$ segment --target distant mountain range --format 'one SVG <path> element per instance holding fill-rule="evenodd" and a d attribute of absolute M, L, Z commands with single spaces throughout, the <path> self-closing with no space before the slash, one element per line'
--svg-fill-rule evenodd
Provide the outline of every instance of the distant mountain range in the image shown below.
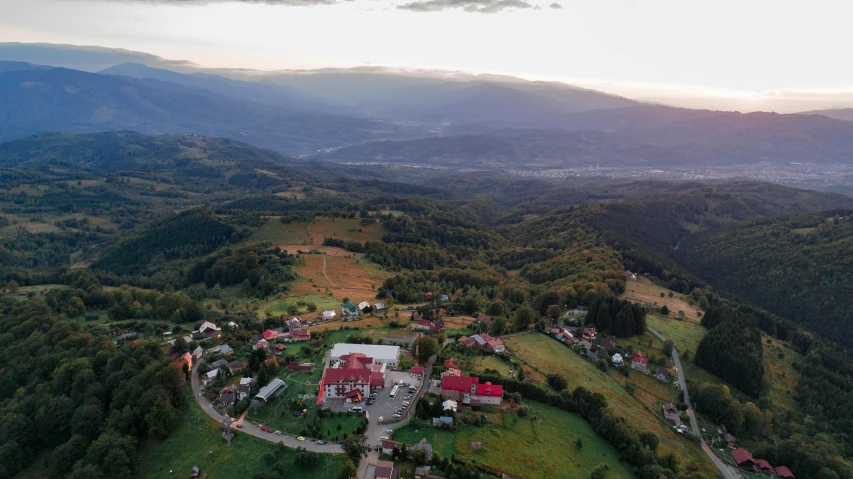
<path fill-rule="evenodd" d="M 815 115 L 782 115 L 770 113 L 752 113 L 748 114 L 671 109 L 664 107 L 633 107 L 625 109 L 588 112 L 572 116 L 565 129 L 537 130 L 503 130 L 484 133 L 395 141 L 378 141 L 353 146 L 322 154 L 318 158 L 341 162 L 374 162 L 460 166 L 499 169 L 556 169 L 596 165 L 619 167 L 700 167 L 768 162 L 838 163 L 853 164 L 853 123 Z"/>
<path fill-rule="evenodd" d="M 561 168 L 592 165 L 669 167 L 726 165 L 765 162 L 853 163 L 853 121 L 853 110 L 830 110 L 793 115 L 696 110 L 648 104 L 555 82 L 533 82 L 510 77 L 424 72 L 395 72 L 382 68 L 333 69 L 301 72 L 202 71 L 188 63 L 166 61 L 154 56 L 120 50 L 52 45 L 0 44 L 0 60 L 0 142 L 43 132 L 88 133 L 128 129 L 146 134 L 196 134 L 234 139 L 282 153 L 342 162 L 381 162 L 504 169 Z M 93 71 L 46 66 L 19 61 L 28 58 L 53 61 Z"/>

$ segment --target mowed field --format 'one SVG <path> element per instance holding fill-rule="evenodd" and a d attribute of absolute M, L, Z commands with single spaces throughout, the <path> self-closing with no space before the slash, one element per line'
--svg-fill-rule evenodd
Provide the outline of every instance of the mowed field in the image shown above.
<path fill-rule="evenodd" d="M 165 478 L 188 477 L 192 467 L 199 466 L 202 478 L 230 478 L 239 479 L 251 477 L 258 472 L 272 472 L 272 467 L 263 465 L 262 456 L 266 453 L 273 453 L 286 471 L 298 472 L 298 477 L 305 479 L 323 479 L 335 477 L 344 459 L 343 455 L 331 455 L 321 454 L 319 464 L 314 468 L 307 470 L 297 468 L 294 463 L 296 451 L 292 449 L 278 450 L 274 444 L 239 432 L 229 448 L 221 433 L 218 424 L 207 416 L 200 408 L 190 392 L 187 396 L 188 410 L 183 413 L 177 427 L 165 441 L 147 443 L 140 455 L 140 463 L 134 476 L 140 478 Z"/>
<path fill-rule="evenodd" d="M 704 327 L 698 324 L 685 321 L 680 321 L 671 317 L 665 317 L 649 313 L 646 317 L 647 325 L 659 332 L 665 337 L 672 340 L 676 348 L 679 352 L 690 351 L 691 355 L 695 353 L 701 340 L 706 335 L 707 331 Z"/>
<path fill-rule="evenodd" d="M 650 409 L 653 404 L 660 404 L 662 399 L 656 396 L 663 393 L 665 385 L 650 377 L 640 377 L 640 373 L 632 372 L 631 377 L 625 379 L 637 383 L 639 391 L 647 396 L 632 397 L 624 388 L 616 378 L 620 373 L 613 371 L 609 374 L 602 371 L 595 365 L 581 357 L 566 346 L 543 334 L 535 333 L 504 338 L 507 348 L 519 359 L 536 367 L 542 375 L 552 373 L 562 374 L 567 380 L 569 391 L 581 385 L 590 391 L 602 393 L 607 397 L 609 406 L 616 415 L 624 418 L 634 427 L 641 431 L 651 431 L 661 438 L 660 446 L 662 455 L 673 451 L 680 458 L 682 464 L 694 459 L 700 467 L 714 467 L 704 458 L 704 454 L 695 445 L 685 441 L 680 441 L 672 429 L 662 422 L 662 414 L 658 411 Z"/>
<path fill-rule="evenodd" d="M 692 306 L 688 302 L 690 298 L 685 295 L 679 293 L 673 292 L 673 297 L 669 297 L 670 290 L 654 283 L 647 278 L 641 276 L 635 280 L 630 278 L 626 280 L 626 290 L 623 296 L 626 299 L 642 304 L 654 306 L 658 308 L 666 305 L 674 318 L 678 311 L 684 311 L 685 315 L 685 320 L 691 322 L 699 324 L 700 319 L 699 315 L 700 309 L 697 304 Z M 660 297 L 662 292 L 665 297 Z"/>
<path fill-rule="evenodd" d="M 455 435 L 449 432 L 411 426 L 395 433 L 394 439 L 411 445 L 425 437 L 436 447 L 436 451 L 444 457 L 454 456 L 465 462 L 478 464 L 497 473 L 505 473 L 515 478 L 530 479 L 571 478 L 587 478 L 599 464 L 606 464 L 610 467 L 606 478 L 620 478 L 625 479 L 634 477 L 629 466 L 621 462 L 617 451 L 596 435 L 589 424 L 578 416 L 548 405 L 531 401 L 525 401 L 534 411 L 533 417 L 519 418 L 515 413 L 490 415 L 502 424 L 490 424 L 486 426 L 464 426 L 458 429 Z M 482 442 L 482 449 L 478 451 L 472 449 L 472 442 Z M 579 449 L 575 444 L 579 438 L 584 445 Z"/>
<path fill-rule="evenodd" d="M 273 311 L 286 310 L 287 305 L 300 301 L 313 302 L 318 305 L 318 309 L 339 309 L 341 300 L 348 298 L 356 303 L 367 300 L 373 302 L 378 288 L 390 274 L 364 259 L 362 254 L 347 252 L 341 248 L 321 246 L 326 237 L 360 242 L 381 240 L 385 230 L 378 222 L 363 227 L 359 219 L 318 218 L 311 222 L 281 223 L 278 217 L 272 217 L 253 232 L 248 241 L 253 243 L 267 241 L 292 253 L 300 249 L 319 250 L 321 254 L 299 255 L 300 259 L 294 270 L 302 280 L 293 282 L 289 296 L 270 307 Z"/>
<path fill-rule="evenodd" d="M 362 227 L 360 219 L 351 219 L 318 217 L 313 222 L 302 222 L 282 223 L 279 217 L 272 216 L 268 219 L 267 223 L 255 229 L 250 238 L 251 242 L 269 241 L 274 245 L 280 246 L 284 249 L 291 251 L 309 246 L 313 249 L 322 245 L 324 239 L 328 237 L 352 241 L 380 241 L 385 232 L 384 228 L 378 222 Z"/>

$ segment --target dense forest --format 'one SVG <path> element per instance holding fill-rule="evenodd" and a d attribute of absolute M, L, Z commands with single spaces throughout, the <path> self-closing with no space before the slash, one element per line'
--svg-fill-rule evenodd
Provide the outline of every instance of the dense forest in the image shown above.
<path fill-rule="evenodd" d="M 185 372 L 175 368 L 154 342 L 117 348 L 107 337 L 84 330 L 79 324 L 53 312 L 43 303 L 36 301 L 20 301 L 13 298 L 0 298 L 0 352 L 0 416 L 3 420 L 0 431 L 0 477 L 9 478 L 28 466 L 36 457 L 44 457 L 49 477 L 93 478 L 130 477 L 134 469 L 137 445 L 147 437 L 160 438 L 169 436 L 186 397 L 184 390 Z"/>
<path fill-rule="evenodd" d="M 684 261 L 691 269 L 714 285 L 741 296 L 847 346 L 853 346 L 853 331 L 850 327 L 853 316 L 853 290 L 849 286 L 853 280 L 853 257 L 850 253 L 853 242 L 853 220 L 850 209 L 792 216 L 776 220 L 765 220 L 730 227 L 696 238 L 689 247 Z"/>

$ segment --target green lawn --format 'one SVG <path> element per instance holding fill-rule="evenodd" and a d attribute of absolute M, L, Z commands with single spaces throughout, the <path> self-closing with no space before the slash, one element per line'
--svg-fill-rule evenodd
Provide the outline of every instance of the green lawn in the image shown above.
<path fill-rule="evenodd" d="M 501 424 L 490 424 L 486 426 L 462 426 L 455 433 L 424 426 L 410 426 L 395 433 L 394 439 L 411 445 L 425 437 L 442 457 L 455 456 L 466 462 L 479 465 L 496 473 L 503 472 L 513 477 L 535 479 L 578 477 L 585 478 L 602 462 L 610 467 L 608 478 L 634 478 L 630 466 L 621 462 L 617 451 L 597 436 L 588 423 L 579 417 L 555 407 L 531 401 L 525 401 L 534 409 L 535 417 L 521 419 L 514 413 L 504 413 Z M 474 451 L 471 446 L 471 442 L 482 442 L 482 450 Z M 579 449 L 575 444 L 579 438 L 584 445 Z"/>
<path fill-rule="evenodd" d="M 691 355 L 696 352 L 700 341 L 705 335 L 707 330 L 700 325 L 685 321 L 681 321 L 671 318 L 665 318 L 658 315 L 649 314 L 646 318 L 647 324 L 668 339 L 671 339 L 679 352 L 690 351 Z"/>
<path fill-rule="evenodd" d="M 187 477 L 193 465 L 200 467 L 202 478 L 248 478 L 257 472 L 273 470 L 262 463 L 262 456 L 266 453 L 277 454 L 277 461 L 282 463 L 288 471 L 297 471 L 294 464 L 295 450 L 287 449 L 280 451 L 272 443 L 240 433 L 232 440 L 232 446 L 228 447 L 220 432 L 219 426 L 202 411 L 190 393 L 187 397 L 188 406 L 175 430 L 165 441 L 148 443 L 142 450 L 139 464 L 135 476 L 139 478 L 162 478 Z M 311 470 L 298 470 L 299 479 L 321 479 L 334 478 L 344 459 L 342 455 L 321 455 L 319 464 Z"/>
<path fill-rule="evenodd" d="M 619 382 L 593 364 L 581 357 L 565 345 L 543 334 L 535 333 L 505 338 L 504 342 L 515 357 L 522 361 L 534 366 L 541 374 L 556 373 L 563 375 L 567 379 L 569 391 L 581 386 L 591 391 L 601 393 L 607 397 L 609 407 L 617 416 L 621 416 L 639 431 L 649 431 L 658 435 L 661 440 L 660 446 L 662 454 L 673 452 L 678 456 L 691 460 L 703 461 L 700 463 L 713 468 L 696 445 L 679 439 L 669 426 L 663 423 L 661 412 L 652 406 L 661 400 L 653 396 L 647 397 L 642 394 L 630 395 Z M 637 377 L 639 373 L 633 371 L 630 380 L 651 389 L 653 378 Z"/>

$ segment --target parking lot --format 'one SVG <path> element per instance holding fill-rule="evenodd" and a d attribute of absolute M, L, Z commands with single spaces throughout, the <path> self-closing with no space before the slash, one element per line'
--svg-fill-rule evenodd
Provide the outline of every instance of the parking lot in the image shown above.
<path fill-rule="evenodd" d="M 388 371 L 386 375 L 385 388 L 375 390 L 374 403 L 368 406 L 367 400 L 359 404 L 347 403 L 342 400 L 330 400 L 325 403 L 335 412 L 345 412 L 356 406 L 361 406 L 364 410 L 369 411 L 371 423 L 390 419 L 398 412 L 404 401 L 410 401 L 414 398 L 405 399 L 409 394 L 410 388 L 419 388 L 421 381 L 418 377 L 407 372 L 397 371 Z M 401 384 L 396 396 L 392 400 L 390 396 L 395 384 Z"/>

